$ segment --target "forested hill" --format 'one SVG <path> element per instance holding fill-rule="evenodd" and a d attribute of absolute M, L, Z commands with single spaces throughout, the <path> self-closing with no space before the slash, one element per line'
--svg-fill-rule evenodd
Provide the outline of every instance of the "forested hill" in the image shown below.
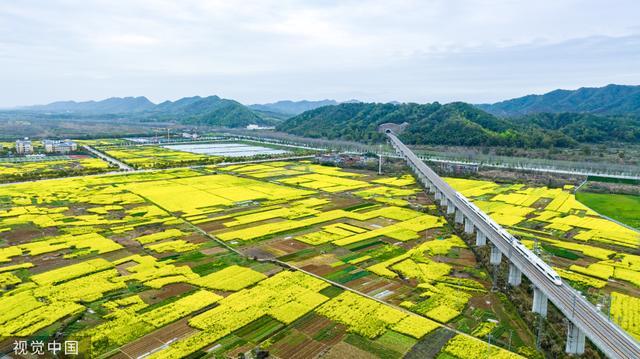
<path fill-rule="evenodd" d="M 283 100 L 277 102 L 265 104 L 257 104 L 249 105 L 248 107 L 254 110 L 265 112 L 269 112 L 278 113 L 291 116 L 300 114 L 304 112 L 325 106 L 339 104 L 334 100 L 330 100 L 310 101 L 306 100 L 298 101 Z"/>
<path fill-rule="evenodd" d="M 138 112 L 152 109 L 155 105 L 145 97 L 141 96 L 139 97 L 114 97 L 98 101 L 86 101 L 82 102 L 70 101 L 61 101 L 55 102 L 45 105 L 39 105 L 24 107 L 24 110 L 48 112 L 82 113 L 93 114 L 106 114 L 123 113 Z"/>
<path fill-rule="evenodd" d="M 490 104 L 476 105 L 480 108 L 495 115 L 504 116 L 520 115 L 545 112 L 556 113 L 568 112 L 601 114 L 602 115 L 625 115 L 640 116 L 640 86 L 610 85 L 598 88 L 582 88 L 575 90 L 557 90 L 541 95 L 531 95 Z"/>
<path fill-rule="evenodd" d="M 166 101 L 157 105 L 151 110 L 147 112 L 147 116 L 157 119 L 166 120 L 177 120 L 184 123 L 197 124 L 202 124 L 227 127 L 245 127 L 250 124 L 269 125 L 273 122 L 262 118 L 245 106 L 236 101 L 227 99 L 223 99 L 217 96 L 212 96 L 204 97 L 196 96 L 194 97 L 186 97 L 176 101 Z"/>
<path fill-rule="evenodd" d="M 612 141 L 640 142 L 640 122 L 633 118 L 607 118 L 598 116 L 581 114 L 538 114 L 513 118 L 503 118 L 492 115 L 466 103 L 457 102 L 444 105 L 438 103 L 424 104 L 401 104 L 347 103 L 315 109 L 289 119 L 277 126 L 277 130 L 308 137 L 351 140 L 371 143 L 382 139 L 382 135 L 376 132 L 378 125 L 389 122 L 398 123 L 409 122 L 408 126 L 401 136 L 404 141 L 411 144 L 431 144 L 477 146 L 499 146 L 536 147 L 573 147 L 584 141 L 594 143 Z"/>
<path fill-rule="evenodd" d="M 15 110 L 36 114 L 46 114 L 50 116 L 64 116 L 64 118 L 80 118 L 88 120 L 96 120 L 119 117 L 134 121 L 152 121 L 156 120 L 229 127 L 244 127 L 250 124 L 271 125 L 275 123 L 273 119 L 260 116 L 250 109 L 236 101 L 215 96 L 195 97 L 187 97 L 174 101 L 166 101 L 156 105 L 144 97 L 137 97 L 111 98 L 99 101 L 89 101 L 83 102 L 67 101 L 55 102 L 50 104 L 26 107 Z"/>

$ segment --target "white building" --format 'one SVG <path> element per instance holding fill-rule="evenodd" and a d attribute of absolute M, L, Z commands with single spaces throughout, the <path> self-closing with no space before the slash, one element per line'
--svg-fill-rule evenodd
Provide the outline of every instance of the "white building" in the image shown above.
<path fill-rule="evenodd" d="M 67 153 L 72 152 L 77 150 L 77 144 L 74 142 L 67 139 L 62 141 L 54 140 L 44 140 L 43 143 L 44 149 L 46 153 Z"/>
<path fill-rule="evenodd" d="M 19 154 L 32 154 L 33 152 L 33 146 L 31 141 L 27 138 L 23 139 L 25 140 L 17 140 L 16 143 L 16 153 Z"/>
<path fill-rule="evenodd" d="M 260 126 L 256 124 L 250 124 L 246 126 L 247 131 L 248 130 L 271 130 L 275 129 L 275 126 Z"/>
<path fill-rule="evenodd" d="M 196 133 L 192 133 L 184 132 L 182 134 L 183 139 L 184 138 L 194 139 L 194 140 L 198 138 L 200 136 Z"/>

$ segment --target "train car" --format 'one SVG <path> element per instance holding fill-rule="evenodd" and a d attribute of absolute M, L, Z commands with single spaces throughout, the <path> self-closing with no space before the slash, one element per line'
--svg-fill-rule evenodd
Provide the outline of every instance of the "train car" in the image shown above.
<path fill-rule="evenodd" d="M 553 269 L 519 241 L 516 237 L 507 232 L 503 227 L 498 224 L 474 204 L 461 194 L 456 191 L 456 197 L 460 200 L 469 208 L 482 218 L 505 240 L 528 261 L 532 264 L 539 270 L 551 281 L 556 285 L 562 285 L 562 281 L 560 277 Z"/>

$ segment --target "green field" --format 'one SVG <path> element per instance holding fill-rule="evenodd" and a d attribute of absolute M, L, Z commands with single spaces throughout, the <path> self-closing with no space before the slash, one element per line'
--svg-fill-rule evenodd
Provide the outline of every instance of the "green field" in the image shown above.
<path fill-rule="evenodd" d="M 636 228 L 640 228 L 640 196 L 617 194 L 606 194 L 583 192 L 576 193 L 576 199 L 601 214 Z"/>

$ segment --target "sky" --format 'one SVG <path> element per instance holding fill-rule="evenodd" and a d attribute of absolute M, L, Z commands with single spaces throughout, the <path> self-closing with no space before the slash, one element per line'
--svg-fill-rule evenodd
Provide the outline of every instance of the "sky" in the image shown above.
<path fill-rule="evenodd" d="M 96 100 L 117 96 L 145 96 L 155 102 L 197 95 L 216 95 L 249 104 L 284 100 L 319 99 L 416 102 L 420 103 L 461 101 L 485 103 L 561 88 L 597 87 L 611 83 L 640 85 L 640 1 L 634 0 L 416 0 L 360 0 L 324 1 L 263 0 L 259 1 L 175 0 L 1 0 L 0 5 L 0 107 L 41 104 L 59 100 Z"/>

